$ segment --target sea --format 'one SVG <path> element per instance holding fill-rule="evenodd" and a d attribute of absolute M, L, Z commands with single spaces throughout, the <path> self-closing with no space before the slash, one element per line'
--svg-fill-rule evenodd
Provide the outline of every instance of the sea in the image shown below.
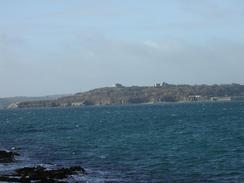
<path fill-rule="evenodd" d="M 0 149 L 9 149 L 21 154 L 14 163 L 0 165 L 0 173 L 12 171 L 18 167 L 42 165 L 47 167 L 58 166 L 66 167 L 80 165 L 87 171 L 87 175 L 83 176 L 76 175 L 69 178 L 69 182 L 106 183 L 104 182 L 153 183 L 239 183 L 244 182 L 244 102 L 199 102 L 195 103 L 176 103 L 111 106 L 91 106 L 71 108 L 43 108 L 4 110 L 0 110 Z"/>

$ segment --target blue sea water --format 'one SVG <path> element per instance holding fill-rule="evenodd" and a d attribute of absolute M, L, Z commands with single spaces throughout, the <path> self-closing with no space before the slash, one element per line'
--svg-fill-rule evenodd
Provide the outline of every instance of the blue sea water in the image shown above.
<path fill-rule="evenodd" d="M 140 182 L 193 183 L 203 183 L 207 182 L 216 183 L 244 182 L 244 102 L 228 102 L 224 103 L 192 103 L 148 105 L 104 106 L 97 106 L 74 108 L 54 108 L 32 109 L 0 110 L 0 148 L 13 149 L 21 154 L 17 162 L 7 165 L 0 165 L 0 173 L 19 167 L 40 164 L 47 166 L 59 165 L 63 166 L 80 165 L 86 169 L 89 174 L 84 177 L 76 177 L 76 180 L 91 182 Z"/>

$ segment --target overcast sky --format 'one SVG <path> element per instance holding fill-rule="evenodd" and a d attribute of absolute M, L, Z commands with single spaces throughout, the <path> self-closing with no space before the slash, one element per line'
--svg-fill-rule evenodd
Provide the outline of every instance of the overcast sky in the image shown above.
<path fill-rule="evenodd" d="M 153 85 L 154 82 L 185 83 L 189 84 L 236 83 L 244 84 L 244 0 L 238 0 L 41 0 L 37 1 L 31 0 L 0 0 L 0 96 L 32 96 L 78 92 L 104 86 L 110 86 L 117 82 L 126 85 Z"/>

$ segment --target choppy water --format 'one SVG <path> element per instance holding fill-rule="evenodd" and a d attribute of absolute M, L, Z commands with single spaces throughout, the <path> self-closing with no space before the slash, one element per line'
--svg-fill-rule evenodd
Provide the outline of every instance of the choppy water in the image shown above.
<path fill-rule="evenodd" d="M 181 104 L 145 105 L 123 106 L 110 106 L 71 108 L 0 110 L 0 147 L 8 148 L 15 147 L 22 155 L 17 163 L 9 165 L 0 165 L 0 170 L 4 171 L 15 167 L 42 163 L 47 166 L 55 164 L 67 166 L 72 165 L 81 165 L 90 173 L 82 179 L 92 182 L 174 182 L 178 183 L 189 182 L 244 182 L 244 103 L 240 102 L 228 103 L 203 103 Z"/>

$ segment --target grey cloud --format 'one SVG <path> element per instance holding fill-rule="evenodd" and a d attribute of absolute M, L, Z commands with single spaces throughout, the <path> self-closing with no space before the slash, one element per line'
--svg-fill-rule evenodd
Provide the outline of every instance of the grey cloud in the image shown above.
<path fill-rule="evenodd" d="M 0 66 L 3 70 L 6 67 L 14 67 L 16 63 L 17 65 L 18 63 L 18 62 L 20 51 L 19 49 L 22 44 L 24 44 L 24 40 L 18 37 L 11 36 L 4 34 L 0 34 Z"/>
<path fill-rule="evenodd" d="M 179 6 L 183 11 L 197 15 L 201 15 L 210 18 L 208 17 L 213 18 L 220 19 L 224 17 L 226 18 L 238 15 L 244 15 L 241 6 L 242 8 L 244 4 L 243 1 L 239 0 L 230 1 L 214 0 L 206 0 L 202 1 L 190 0 L 177 0 L 177 2 Z"/>
<path fill-rule="evenodd" d="M 243 81 L 234 76 L 242 74 L 242 70 L 240 67 L 244 55 L 242 51 L 244 47 L 242 44 L 236 42 L 224 41 L 209 41 L 203 45 L 198 45 L 192 44 L 182 41 L 151 41 L 151 44 L 140 43 L 136 42 L 124 42 L 111 40 L 104 38 L 95 39 L 93 36 L 93 39 L 81 40 L 79 44 L 74 44 L 80 48 L 78 49 L 69 48 L 72 53 L 72 62 L 69 58 L 69 54 L 62 56 L 65 64 L 74 63 L 69 65 L 65 65 L 65 67 L 78 73 L 80 68 L 85 68 L 78 78 L 83 77 L 90 75 L 93 80 L 91 72 L 96 74 L 98 84 L 103 79 L 109 83 L 116 82 L 117 79 L 127 83 L 134 78 L 139 82 L 145 81 L 148 83 L 159 78 L 166 78 L 176 83 L 179 78 L 187 82 L 195 82 L 199 79 L 205 82 L 224 82 L 221 77 L 226 78 L 225 74 L 229 73 L 229 80 L 233 80 L 238 79 L 238 82 Z M 182 76 L 190 73 L 193 73 L 188 77 Z M 147 74 L 147 78 L 143 77 Z M 210 74 L 213 78 L 209 78 Z M 72 50 L 78 50 L 75 52 Z M 179 73 L 174 73 L 176 71 Z"/>
<path fill-rule="evenodd" d="M 68 93 L 82 91 L 102 86 L 109 86 L 116 82 L 120 82 L 126 85 L 150 85 L 157 81 L 165 81 L 173 83 L 220 83 L 237 82 L 244 83 L 243 76 L 243 67 L 244 47 L 243 43 L 225 40 L 213 40 L 209 41 L 204 44 L 193 44 L 186 41 L 169 39 L 167 40 L 146 40 L 142 42 L 137 41 L 133 42 L 121 41 L 109 38 L 94 32 L 95 33 L 75 35 L 72 39 L 61 43 L 56 51 L 51 52 L 46 50 L 42 50 L 42 55 L 33 53 L 28 55 L 28 50 L 23 50 L 22 57 L 17 57 L 19 54 L 12 52 L 16 57 L 11 58 L 13 62 L 9 62 L 5 70 L 0 72 L 0 80 L 3 90 L 1 91 L 3 95 L 37 95 L 61 93 Z M 5 56 L 1 55 L 0 66 L 3 66 L 3 60 Z M 6 74 L 10 77 L 5 79 Z M 20 43 L 10 43 L 14 45 Z"/>

